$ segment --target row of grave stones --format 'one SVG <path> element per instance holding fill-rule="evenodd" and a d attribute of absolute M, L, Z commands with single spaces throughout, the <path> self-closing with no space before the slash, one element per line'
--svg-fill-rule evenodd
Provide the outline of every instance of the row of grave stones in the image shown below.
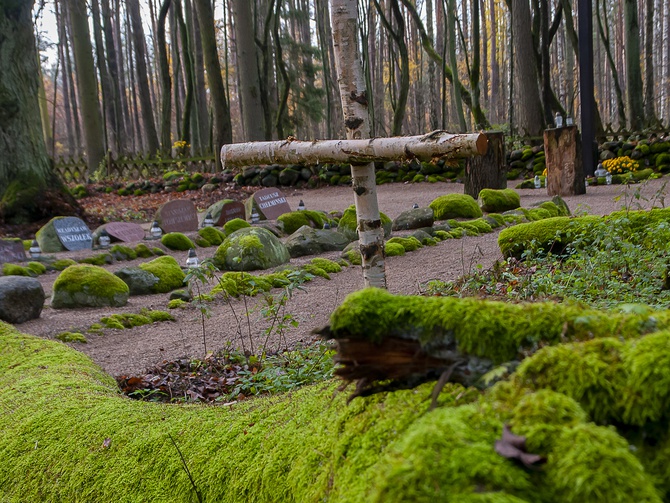
<path fill-rule="evenodd" d="M 255 208 L 261 219 L 276 219 L 279 215 L 292 211 L 284 195 L 275 188 L 267 188 L 258 191 L 251 196 L 246 204 L 230 200 L 225 200 L 211 206 L 206 213 L 212 215 L 214 226 L 222 226 L 228 221 L 237 218 L 247 219 Z M 195 232 L 201 226 L 195 205 L 191 200 L 180 199 L 167 202 L 157 210 L 156 219 L 163 232 Z M 66 250 L 73 251 L 92 249 L 94 238 L 86 223 L 78 217 L 55 218 L 50 222 L 57 238 Z M 136 242 L 145 239 L 146 232 L 139 224 L 127 222 L 111 222 L 102 226 L 113 241 Z M 0 264 L 7 262 L 20 262 L 27 259 L 22 241 L 0 240 Z"/>

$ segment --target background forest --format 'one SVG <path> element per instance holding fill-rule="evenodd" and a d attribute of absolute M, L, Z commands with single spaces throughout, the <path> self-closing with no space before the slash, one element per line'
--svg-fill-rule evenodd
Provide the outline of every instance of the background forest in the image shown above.
<path fill-rule="evenodd" d="M 41 103 L 48 148 L 55 158 L 86 155 L 89 171 L 98 166 L 108 150 L 115 156 L 131 154 L 213 156 L 223 143 L 297 136 L 301 140 L 344 136 L 327 0 L 100 0 L 44 0 L 35 6 L 34 15 L 42 62 L 44 88 Z M 579 119 L 577 0 L 365 0 L 359 2 L 360 34 L 373 136 L 417 134 L 440 128 L 455 131 L 498 128 L 510 135 L 538 136 L 558 112 Z M 670 121 L 670 4 L 665 0 L 593 0 L 593 28 L 597 132 L 664 130 Z"/>

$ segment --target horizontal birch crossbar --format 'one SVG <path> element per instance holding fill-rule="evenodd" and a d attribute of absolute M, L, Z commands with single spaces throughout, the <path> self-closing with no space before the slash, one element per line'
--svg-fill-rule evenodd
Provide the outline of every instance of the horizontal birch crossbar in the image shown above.
<path fill-rule="evenodd" d="M 290 138 L 286 140 L 240 143 L 224 145 L 221 150 L 221 160 L 223 168 L 245 166 L 257 164 L 298 164 L 337 163 L 364 164 L 376 161 L 408 161 L 414 159 L 429 161 L 442 158 L 454 159 L 486 154 L 488 141 L 484 133 L 454 134 L 439 130 L 423 135 L 415 136 L 380 138 L 357 140 L 327 140 L 301 141 Z"/>

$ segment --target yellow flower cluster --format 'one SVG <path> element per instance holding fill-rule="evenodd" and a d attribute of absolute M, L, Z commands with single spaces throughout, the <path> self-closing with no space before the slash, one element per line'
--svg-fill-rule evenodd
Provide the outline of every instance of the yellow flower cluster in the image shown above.
<path fill-rule="evenodd" d="M 634 172 L 639 169 L 639 165 L 637 161 L 633 160 L 627 156 L 623 156 L 603 161 L 603 168 L 607 170 L 610 174 L 620 174 L 630 172 Z"/>
<path fill-rule="evenodd" d="M 175 142 L 174 141 L 173 147 L 174 149 L 179 150 L 183 150 L 191 146 L 184 140 L 180 140 Z"/>

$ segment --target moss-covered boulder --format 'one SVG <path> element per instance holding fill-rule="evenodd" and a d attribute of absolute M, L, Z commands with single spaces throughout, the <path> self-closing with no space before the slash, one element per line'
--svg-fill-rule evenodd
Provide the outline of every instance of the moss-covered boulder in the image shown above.
<path fill-rule="evenodd" d="M 54 221 L 62 219 L 67 217 L 54 217 L 36 232 L 35 237 L 43 253 L 56 253 L 66 250 L 59 239 L 54 226 Z"/>
<path fill-rule="evenodd" d="M 195 248 L 195 244 L 193 242 L 189 237 L 182 233 L 178 232 L 171 232 L 163 235 L 161 239 L 161 243 L 167 248 L 171 250 L 186 251 L 192 248 Z"/>
<path fill-rule="evenodd" d="M 520 207 L 520 197 L 518 193 L 512 189 L 503 189 L 499 190 L 493 189 L 482 189 L 478 196 L 478 201 L 482 211 L 488 213 L 501 213 L 505 211 L 512 210 Z"/>
<path fill-rule="evenodd" d="M 172 256 L 166 255 L 157 258 L 147 263 L 141 264 L 139 267 L 143 270 L 150 273 L 160 280 L 151 288 L 154 293 L 166 293 L 178 288 L 182 287 L 185 279 L 185 274 L 176 260 Z"/>
<path fill-rule="evenodd" d="M 214 264 L 220 269 L 235 271 L 245 271 L 266 269 L 287 263 L 290 258 L 288 250 L 284 244 L 267 229 L 256 227 L 251 227 L 238 230 L 229 235 L 218 248 L 213 257 Z"/>
<path fill-rule="evenodd" d="M 286 239 L 285 244 L 291 257 L 298 257 L 302 256 L 322 253 L 330 251 L 339 251 L 344 249 L 350 242 L 345 235 L 334 230 L 322 229 L 316 229 L 306 225 L 299 228 Z"/>
<path fill-rule="evenodd" d="M 226 234 L 220 230 L 214 227 L 206 227 L 199 229 L 198 233 L 200 237 L 205 239 L 209 244 L 217 246 L 221 244 L 225 238 Z"/>
<path fill-rule="evenodd" d="M 235 218 L 225 223 L 223 227 L 224 233 L 227 236 L 238 230 L 244 228 L 248 228 L 252 226 L 245 220 L 239 218 Z"/>
<path fill-rule="evenodd" d="M 221 218 L 221 214 L 225 205 L 231 203 L 236 202 L 231 199 L 223 199 L 212 204 L 199 216 L 200 224 L 201 225 L 207 215 L 211 215 L 212 219 L 216 224 Z"/>
<path fill-rule="evenodd" d="M 356 209 L 354 204 L 345 210 L 338 224 L 337 231 L 345 235 L 345 236 L 350 242 L 358 239 L 357 224 Z M 393 224 L 392 220 L 388 216 L 381 212 L 380 213 L 381 225 L 384 230 L 384 235 L 386 239 L 391 235 Z"/>
<path fill-rule="evenodd" d="M 506 257 L 512 256 L 519 258 L 528 247 L 532 245 L 536 246 L 547 251 L 561 252 L 566 243 L 566 234 L 574 220 L 568 217 L 554 217 L 534 222 L 515 225 L 502 230 L 498 238 L 498 244 L 502 253 Z"/>
<path fill-rule="evenodd" d="M 446 220 L 454 218 L 477 218 L 483 215 L 482 211 L 476 201 L 470 196 L 466 194 L 448 194 L 434 199 L 429 206 L 433 209 L 435 220 Z"/>
<path fill-rule="evenodd" d="M 319 229 L 323 228 L 324 222 L 330 222 L 330 219 L 326 217 L 325 213 L 312 210 L 302 210 L 282 214 L 276 219 L 286 235 L 292 234 L 301 227 L 305 225 Z"/>
<path fill-rule="evenodd" d="M 154 287 L 159 283 L 160 279 L 155 275 L 139 267 L 131 267 L 127 268 L 123 268 L 113 273 L 129 286 L 129 293 L 131 296 L 138 295 L 145 295 L 154 293 Z"/>
<path fill-rule="evenodd" d="M 129 288 L 121 279 L 101 267 L 90 265 L 75 265 L 67 268 L 61 272 L 54 282 L 51 300 L 51 307 L 58 309 L 65 308 L 96 307 L 121 307 L 127 303 L 129 295 Z"/>

